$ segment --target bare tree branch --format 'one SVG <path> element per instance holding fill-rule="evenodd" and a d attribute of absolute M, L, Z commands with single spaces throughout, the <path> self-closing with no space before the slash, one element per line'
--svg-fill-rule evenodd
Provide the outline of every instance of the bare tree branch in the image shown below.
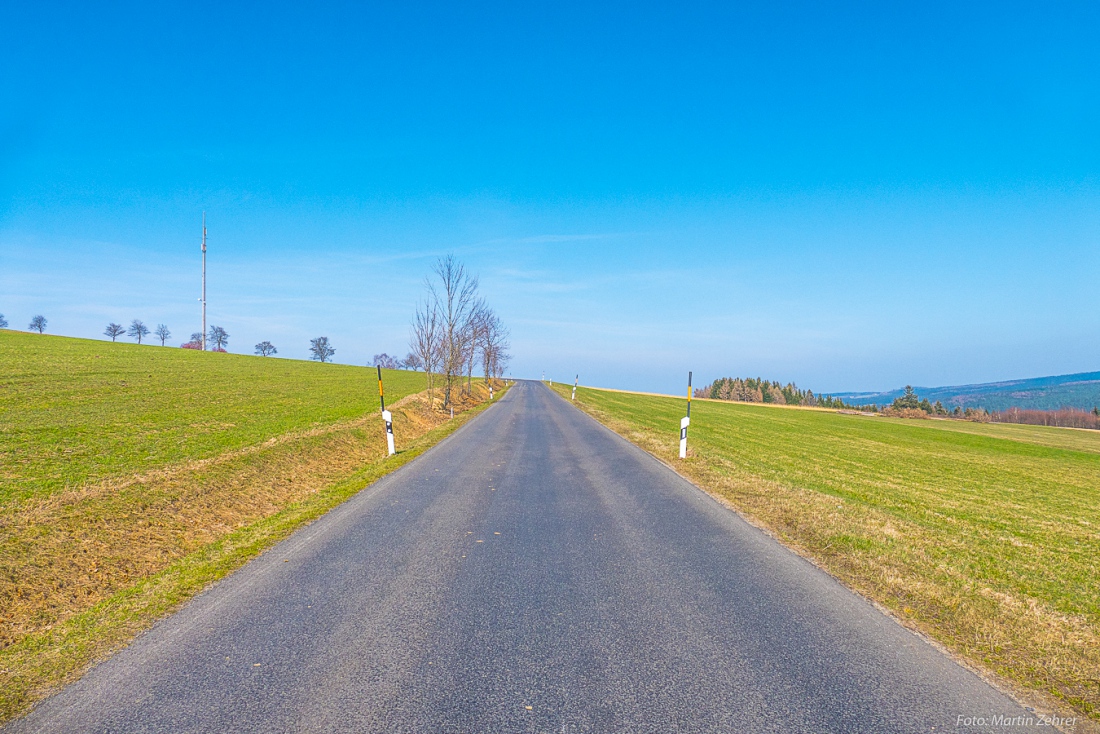
<path fill-rule="evenodd" d="M 466 359 L 467 341 L 472 335 L 470 320 L 477 303 L 478 279 L 467 272 L 464 266 L 451 254 L 439 259 L 433 268 L 434 282 L 430 277 L 427 281 L 430 297 L 435 301 L 440 315 L 443 338 L 441 371 L 444 376 L 444 407 L 450 407 L 453 397 L 452 391 L 456 377 L 461 375 Z"/>
<path fill-rule="evenodd" d="M 255 345 L 254 349 L 256 354 L 262 356 L 269 356 L 278 353 L 276 348 L 269 340 L 265 340 Z"/>
<path fill-rule="evenodd" d="M 472 388 L 472 374 L 480 358 L 487 380 L 502 373 L 506 359 L 507 333 L 497 316 L 478 295 L 478 282 L 452 254 L 437 260 L 425 282 L 428 297 L 416 308 L 410 341 L 411 352 L 405 363 L 412 366 L 414 358 L 427 373 L 429 398 L 432 394 L 435 374 L 442 375 L 444 383 L 443 408 L 449 407 L 453 403 L 456 379 L 461 385 L 462 376 L 466 378 L 464 390 L 468 395 Z"/>
<path fill-rule="evenodd" d="M 430 405 L 433 397 L 434 375 L 438 372 L 442 356 L 442 334 L 438 304 L 434 299 L 430 298 L 418 306 L 414 316 L 410 348 L 425 370 Z"/>
<path fill-rule="evenodd" d="M 104 332 L 105 335 L 111 338 L 112 342 L 116 342 L 117 337 L 125 333 L 125 329 L 119 324 L 112 322 L 107 325 Z"/>
<path fill-rule="evenodd" d="M 377 366 L 386 369 L 398 369 L 398 364 L 396 360 L 386 353 L 375 354 L 372 361 L 373 366 Z"/>
<path fill-rule="evenodd" d="M 127 331 L 127 333 L 130 337 L 135 338 L 140 345 L 144 336 L 148 335 L 150 331 L 142 321 L 138 319 L 134 319 Z"/>
<path fill-rule="evenodd" d="M 311 340 L 310 345 L 311 359 L 319 361 L 323 363 L 329 360 L 335 354 L 335 350 L 331 345 L 327 337 L 322 336 Z"/>
<path fill-rule="evenodd" d="M 213 351 L 225 351 L 228 341 L 229 335 L 224 328 L 217 326 L 211 326 L 209 330 L 208 339 L 213 345 Z"/>

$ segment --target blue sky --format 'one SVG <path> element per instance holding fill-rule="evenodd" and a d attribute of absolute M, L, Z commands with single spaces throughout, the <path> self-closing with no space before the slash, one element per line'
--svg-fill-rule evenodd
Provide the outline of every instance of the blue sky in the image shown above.
<path fill-rule="evenodd" d="M 329 335 L 342 362 L 365 364 L 375 352 L 405 353 L 410 316 L 433 258 L 452 251 L 480 275 L 483 292 L 513 331 L 513 373 L 633 389 L 680 392 L 688 368 L 700 382 L 726 375 L 760 375 L 827 392 L 962 383 L 1100 369 L 1100 178 L 1100 7 L 1095 4 L 796 4 L 714 5 L 568 4 L 209 5 L 157 3 L 112 6 L 6 3 L 0 33 L 0 310 L 17 329 L 42 312 L 54 333 L 98 338 L 107 321 L 167 323 L 179 342 L 199 327 L 198 240 L 203 209 L 210 231 L 209 319 L 230 331 L 230 352 L 269 338 L 285 357 L 306 358 L 309 337 Z"/>

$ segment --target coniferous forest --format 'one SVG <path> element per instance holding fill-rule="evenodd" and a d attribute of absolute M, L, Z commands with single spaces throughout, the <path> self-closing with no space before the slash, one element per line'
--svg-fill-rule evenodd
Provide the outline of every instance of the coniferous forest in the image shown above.
<path fill-rule="evenodd" d="M 708 386 L 696 389 L 694 393 L 695 397 L 748 402 L 872 411 L 877 411 L 878 407 L 874 405 L 858 406 L 847 404 L 842 400 L 826 395 L 819 395 L 810 390 L 799 389 L 794 383 L 783 384 L 758 378 L 737 378 L 725 377 L 716 380 Z"/>

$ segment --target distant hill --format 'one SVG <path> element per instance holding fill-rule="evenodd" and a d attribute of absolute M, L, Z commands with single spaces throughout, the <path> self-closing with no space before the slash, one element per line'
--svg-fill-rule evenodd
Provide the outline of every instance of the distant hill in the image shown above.
<path fill-rule="evenodd" d="M 943 387 L 913 387 L 917 394 L 933 402 L 940 401 L 949 409 L 955 406 L 981 408 L 992 411 L 998 411 L 1012 408 L 1049 410 L 1067 407 L 1089 410 L 1100 405 L 1100 371 L 1067 375 L 1035 378 L 980 384 Z M 889 391 L 871 393 L 865 392 L 835 393 L 835 397 L 854 404 L 887 404 L 903 394 L 904 388 Z"/>

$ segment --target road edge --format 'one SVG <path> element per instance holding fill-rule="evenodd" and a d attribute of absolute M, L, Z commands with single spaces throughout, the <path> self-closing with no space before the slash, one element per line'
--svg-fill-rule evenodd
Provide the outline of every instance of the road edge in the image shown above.
<path fill-rule="evenodd" d="M 229 533 L 183 557 L 161 571 L 135 583 L 42 634 L 26 638 L 6 649 L 16 667 L 20 659 L 42 656 L 50 657 L 52 674 L 44 681 L 24 681 L 11 707 L 0 714 L 0 728 L 32 711 L 38 704 L 78 680 L 208 590 L 240 570 L 274 546 L 295 534 L 443 443 L 506 396 L 511 386 L 506 383 L 493 400 L 487 400 L 416 438 L 395 455 L 370 462 L 343 479 L 275 513 Z"/>
<path fill-rule="evenodd" d="M 550 386 L 540 383 L 558 398 L 667 469 L 686 482 L 707 498 L 734 514 L 750 526 L 775 541 L 786 550 L 794 554 L 827 575 L 843 588 L 869 603 L 878 611 L 907 631 L 945 655 L 951 660 L 1030 712 L 1049 717 L 1075 718 L 1075 728 L 1065 729 L 1051 724 L 1050 729 L 1068 734 L 1100 734 L 1100 723 L 1095 722 L 1080 712 L 1058 705 L 1057 699 L 1042 692 L 1024 687 L 958 655 L 920 628 L 895 614 L 887 607 L 850 586 L 801 549 L 787 543 L 771 530 L 743 513 L 728 499 L 712 491 L 680 471 L 676 467 L 632 440 Z M 645 393 L 637 393 L 659 397 L 678 397 Z M 608 390 L 609 392 L 632 393 L 624 390 Z M 587 387 L 591 390 L 605 390 L 601 388 Z"/>

